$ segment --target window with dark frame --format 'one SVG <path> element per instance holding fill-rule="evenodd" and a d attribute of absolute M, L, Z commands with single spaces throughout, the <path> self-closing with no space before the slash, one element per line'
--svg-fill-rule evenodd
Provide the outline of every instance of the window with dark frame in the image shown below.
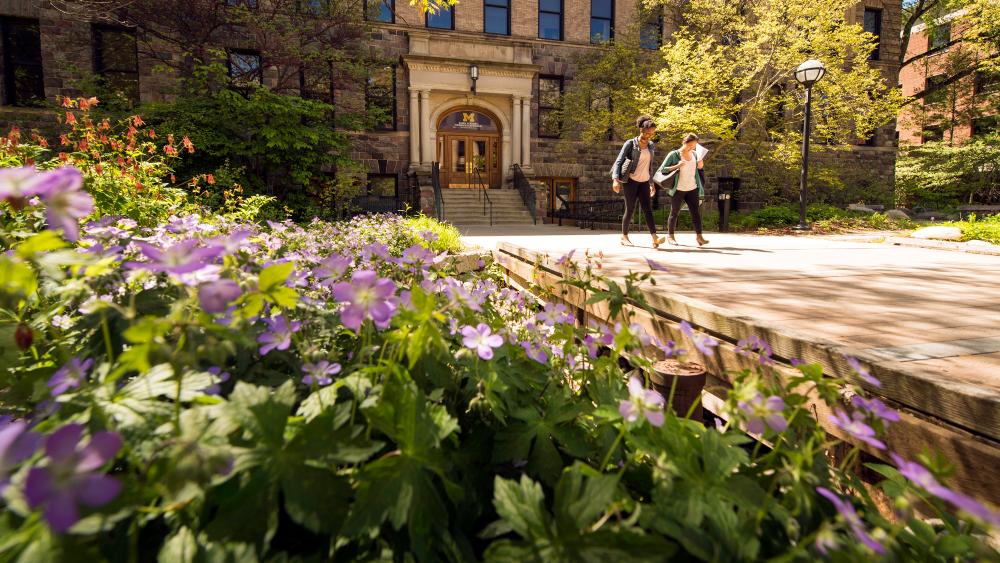
<path fill-rule="evenodd" d="M 118 27 L 95 24 L 92 29 L 95 73 L 103 79 L 108 89 L 115 95 L 134 104 L 139 102 L 139 77 L 137 44 L 134 30 Z"/>
<path fill-rule="evenodd" d="M 934 126 L 923 126 L 921 133 L 921 138 L 923 143 L 930 142 L 939 142 L 944 140 L 945 128 L 939 124 Z"/>
<path fill-rule="evenodd" d="M 563 76 L 540 76 L 538 80 L 538 137 L 553 138 L 560 137 L 562 126 L 560 114 L 563 89 Z"/>
<path fill-rule="evenodd" d="M 640 31 L 640 46 L 643 48 L 653 50 L 659 49 L 662 45 L 663 29 L 663 14 L 658 14 L 655 19 L 645 22 Z"/>
<path fill-rule="evenodd" d="M 375 114 L 375 129 L 384 131 L 395 130 L 397 126 L 396 119 L 396 65 L 388 65 L 372 72 L 367 81 L 366 88 L 366 102 L 369 113 Z"/>
<path fill-rule="evenodd" d="M 940 87 L 924 97 L 924 104 L 936 104 L 943 103 L 947 97 L 947 89 L 944 87 Z M 926 78 L 925 85 L 925 90 L 929 91 L 934 88 L 943 83 L 948 79 L 947 75 L 935 75 Z"/>
<path fill-rule="evenodd" d="M 882 31 L 882 22 L 883 10 L 876 8 L 865 8 L 863 26 L 865 31 L 876 36 L 876 46 L 874 50 L 869 56 L 869 60 L 880 60 L 880 51 Z"/>
<path fill-rule="evenodd" d="M 1000 124 L 997 116 L 984 116 L 973 119 L 971 123 L 971 135 L 974 137 L 988 135 L 1000 131 Z"/>
<path fill-rule="evenodd" d="M 308 65 L 300 69 L 299 74 L 299 84 L 300 96 L 303 98 L 322 102 L 331 105 L 334 103 L 334 91 L 333 68 L 331 63 L 326 65 Z"/>
<path fill-rule="evenodd" d="M 951 42 L 951 22 L 936 25 L 928 30 L 928 50 L 940 49 L 946 47 Z"/>
<path fill-rule="evenodd" d="M 0 21 L 0 34 L 2 32 L 4 93 L 3 104 L 15 106 L 30 106 L 43 104 L 45 100 L 44 83 L 39 25 L 38 20 L 2 17 Z"/>
<path fill-rule="evenodd" d="M 555 40 L 559 41 L 563 40 L 563 0 L 539 0 L 538 33 L 538 37 L 542 39 Z"/>
<path fill-rule="evenodd" d="M 455 6 L 439 7 L 436 13 L 426 12 L 426 28 L 451 30 L 455 30 L 455 21 L 454 16 Z"/>
<path fill-rule="evenodd" d="M 254 9 L 258 8 L 258 0 L 224 0 L 225 5 L 231 7 L 238 7 L 242 6 L 250 9 Z"/>
<path fill-rule="evenodd" d="M 510 35 L 510 4 L 511 0 L 485 0 L 484 7 L 484 29 L 485 33 L 504 35 Z"/>
<path fill-rule="evenodd" d="M 371 173 L 367 175 L 367 184 L 366 195 L 370 196 L 398 198 L 398 175 L 394 174 L 377 174 Z"/>
<path fill-rule="evenodd" d="M 296 4 L 296 8 L 298 12 L 317 16 L 330 14 L 330 0 L 297 0 Z"/>
<path fill-rule="evenodd" d="M 606 43 L 613 38 L 614 29 L 614 0 L 591 0 L 590 39 L 591 43 L 596 44 Z"/>
<path fill-rule="evenodd" d="M 1000 72 L 988 71 L 976 71 L 974 78 L 974 94 L 978 95 L 994 93 L 1000 91 Z"/>
<path fill-rule="evenodd" d="M 366 17 L 369 21 L 376 21 L 384 23 L 395 23 L 395 0 L 365 0 L 364 5 Z"/>
<path fill-rule="evenodd" d="M 230 50 L 228 56 L 228 72 L 230 79 L 231 86 L 238 89 L 244 89 L 262 85 L 263 81 L 262 62 L 260 53 L 252 50 Z"/>

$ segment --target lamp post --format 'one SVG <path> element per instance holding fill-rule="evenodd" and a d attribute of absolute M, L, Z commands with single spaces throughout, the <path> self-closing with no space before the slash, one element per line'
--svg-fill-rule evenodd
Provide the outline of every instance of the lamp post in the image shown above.
<path fill-rule="evenodd" d="M 479 69 L 477 65 L 474 64 L 469 67 L 469 75 L 472 81 L 472 85 L 471 90 L 473 94 L 476 94 L 476 88 L 477 82 L 479 75 Z"/>
<path fill-rule="evenodd" d="M 800 217 L 799 224 L 793 229 L 799 231 L 808 231 L 812 229 L 806 222 L 806 187 L 807 181 L 811 111 L 811 87 L 824 76 L 826 71 L 822 62 L 814 59 L 810 59 L 801 64 L 795 71 L 795 79 L 806 88 L 806 93 L 804 117 L 802 148 L 802 162 L 800 176 Z"/>

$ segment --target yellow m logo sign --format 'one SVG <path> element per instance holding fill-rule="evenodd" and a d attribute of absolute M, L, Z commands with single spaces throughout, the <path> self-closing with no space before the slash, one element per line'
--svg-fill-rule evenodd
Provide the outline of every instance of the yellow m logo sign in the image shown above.
<path fill-rule="evenodd" d="M 462 116 L 462 121 L 466 123 L 475 123 L 476 121 L 475 117 L 476 113 L 464 113 L 463 111 Z"/>

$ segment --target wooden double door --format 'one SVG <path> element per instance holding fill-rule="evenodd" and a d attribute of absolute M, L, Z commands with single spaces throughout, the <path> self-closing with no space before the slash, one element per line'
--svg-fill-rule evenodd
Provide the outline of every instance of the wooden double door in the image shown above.
<path fill-rule="evenodd" d="M 438 160 L 443 163 L 441 169 L 443 186 L 451 188 L 478 188 L 480 180 L 488 188 L 500 188 L 502 180 L 499 145 L 500 139 L 499 135 L 445 133 L 438 136 Z"/>

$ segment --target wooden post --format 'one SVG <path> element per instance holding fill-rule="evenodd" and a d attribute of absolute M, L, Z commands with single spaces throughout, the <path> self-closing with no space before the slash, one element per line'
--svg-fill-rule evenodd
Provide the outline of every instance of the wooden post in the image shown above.
<path fill-rule="evenodd" d="M 703 422 L 703 410 L 700 399 L 706 382 L 706 369 L 702 365 L 692 362 L 683 362 L 673 359 L 666 359 L 655 363 L 650 379 L 655 390 L 661 394 L 665 400 L 669 400 L 672 386 L 674 390 L 671 405 L 678 416 L 684 417 L 694 404 L 698 403 L 691 415 L 692 420 Z"/>

